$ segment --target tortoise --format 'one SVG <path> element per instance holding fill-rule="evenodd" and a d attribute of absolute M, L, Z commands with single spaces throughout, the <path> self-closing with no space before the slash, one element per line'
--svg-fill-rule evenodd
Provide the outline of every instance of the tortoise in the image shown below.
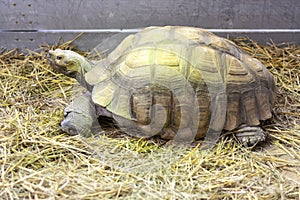
<path fill-rule="evenodd" d="M 66 107 L 63 121 L 61 125 L 63 130 L 73 135 L 78 134 L 85 136 L 90 136 L 93 125 L 100 116 L 112 117 L 121 129 L 131 136 L 148 138 L 157 135 L 176 144 L 185 144 L 203 138 L 208 138 L 208 141 L 215 141 L 222 132 L 232 132 L 236 139 L 246 145 L 251 146 L 266 139 L 266 134 L 260 126 L 261 122 L 272 117 L 272 109 L 275 97 L 275 85 L 274 78 L 262 63 L 249 55 L 231 41 L 217 36 L 207 30 L 193 27 L 173 26 L 158 27 L 154 26 L 143 29 L 137 33 L 128 36 L 112 51 L 103 59 L 99 61 L 90 61 L 84 57 L 72 51 L 58 49 L 49 51 L 49 60 L 52 67 L 56 70 L 66 75 L 77 79 L 89 92 L 74 99 L 72 103 Z"/>

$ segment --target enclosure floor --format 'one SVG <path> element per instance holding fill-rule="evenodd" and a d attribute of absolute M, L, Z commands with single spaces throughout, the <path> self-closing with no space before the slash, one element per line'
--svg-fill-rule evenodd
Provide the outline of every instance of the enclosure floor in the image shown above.
<path fill-rule="evenodd" d="M 153 139 L 147 140 L 131 138 L 121 133 L 113 127 L 107 127 L 105 132 L 90 138 L 65 135 L 59 128 L 59 124 L 63 117 L 63 109 L 74 95 L 78 95 L 81 91 L 74 80 L 53 72 L 46 61 L 44 51 L 38 52 L 27 50 L 25 54 L 16 50 L 6 51 L 0 51 L 0 154 L 1 158 L 0 163 L 1 177 L 0 186 L 0 196 L 4 199 L 269 199 L 300 199 L 300 46 L 275 45 L 261 46 L 254 42 L 246 39 L 238 39 L 234 41 L 245 50 L 265 64 L 275 78 L 278 89 L 274 110 L 274 117 L 262 125 L 268 134 L 268 141 L 254 149 L 244 148 L 231 139 L 222 138 L 213 149 L 201 151 L 198 146 L 190 148 L 168 147 L 161 145 L 161 141 Z M 68 43 L 64 43 L 59 48 L 72 48 Z"/>

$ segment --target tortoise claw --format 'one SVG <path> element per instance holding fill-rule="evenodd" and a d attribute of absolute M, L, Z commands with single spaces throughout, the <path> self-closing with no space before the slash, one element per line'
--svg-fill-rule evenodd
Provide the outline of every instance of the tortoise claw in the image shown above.
<path fill-rule="evenodd" d="M 247 147 L 253 147 L 257 145 L 259 143 L 266 140 L 266 134 L 261 127 L 255 126 L 247 126 L 243 125 L 234 131 L 233 132 L 234 135 L 237 141 Z"/>

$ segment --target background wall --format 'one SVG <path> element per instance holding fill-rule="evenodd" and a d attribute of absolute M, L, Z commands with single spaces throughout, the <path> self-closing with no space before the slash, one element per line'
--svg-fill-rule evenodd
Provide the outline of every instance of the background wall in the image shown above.
<path fill-rule="evenodd" d="M 247 36 L 262 43 L 269 42 L 271 38 L 275 43 L 288 42 L 300 44 L 300 0 L 182 0 L 69 0 L 50 0 L 46 1 L 36 0 L 0 0 L 0 47 L 10 48 L 27 48 L 34 49 L 38 48 L 39 44 L 45 43 L 54 44 L 60 37 L 65 41 L 70 40 L 83 31 L 85 33 L 75 42 L 83 49 L 90 49 L 99 43 L 104 39 L 117 33 L 132 32 L 136 32 L 138 28 L 154 25 L 181 25 L 201 27 L 209 29 L 219 35 L 227 37 Z"/>

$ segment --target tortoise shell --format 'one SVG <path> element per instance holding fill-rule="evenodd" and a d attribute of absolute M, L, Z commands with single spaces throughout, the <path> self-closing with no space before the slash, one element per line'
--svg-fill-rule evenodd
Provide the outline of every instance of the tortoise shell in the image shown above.
<path fill-rule="evenodd" d="M 127 36 L 106 58 L 102 60 L 91 70 L 85 76 L 86 81 L 93 86 L 92 99 L 94 103 L 105 108 L 115 115 L 143 124 L 150 124 L 154 115 L 157 121 L 165 121 L 164 126 L 177 130 L 181 123 L 188 123 L 192 120 L 198 128 L 197 138 L 204 137 L 209 128 L 216 130 L 221 129 L 232 130 L 243 124 L 254 126 L 259 125 L 261 120 L 266 120 L 272 116 L 271 112 L 274 101 L 275 84 L 272 76 L 261 62 L 251 57 L 232 42 L 226 39 L 217 36 L 201 28 L 166 26 L 168 27 L 151 27 L 144 29 L 136 34 Z M 154 105 L 159 105 L 164 108 L 165 116 L 158 114 L 158 108 Z M 198 110 L 195 115 L 194 109 Z M 198 117 L 198 121 L 193 120 Z"/>

